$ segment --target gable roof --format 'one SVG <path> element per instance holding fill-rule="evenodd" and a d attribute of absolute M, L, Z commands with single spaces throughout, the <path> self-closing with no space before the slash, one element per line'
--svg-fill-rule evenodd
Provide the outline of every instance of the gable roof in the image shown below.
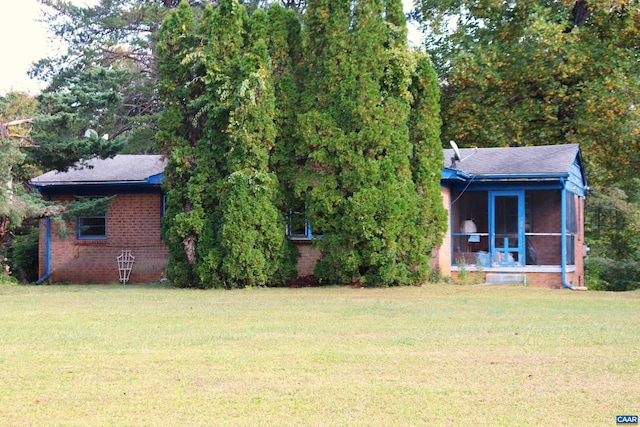
<path fill-rule="evenodd" d="M 576 160 L 582 167 L 582 162 L 578 144 L 567 144 L 565 145 L 533 146 L 527 147 L 481 148 L 477 149 L 467 148 L 460 149 L 460 160 L 453 165 L 451 159 L 454 155 L 453 149 L 444 149 L 444 166 L 448 169 L 463 172 L 470 175 L 529 176 L 550 175 L 559 176 L 569 174 Z"/>
<path fill-rule="evenodd" d="M 167 161 L 161 155 L 119 155 L 105 159 L 94 158 L 85 162 L 77 169 L 72 168 L 65 172 L 53 171 L 48 172 L 32 179 L 31 183 L 36 186 L 84 184 L 115 183 L 143 183 L 150 182 L 156 176 L 164 171 Z"/>

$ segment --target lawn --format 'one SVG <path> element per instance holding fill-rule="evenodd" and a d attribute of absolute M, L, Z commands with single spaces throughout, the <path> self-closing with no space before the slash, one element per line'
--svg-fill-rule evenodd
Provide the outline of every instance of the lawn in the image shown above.
<path fill-rule="evenodd" d="M 217 290 L 187 290 L 158 286 L 30 286 L 0 285 L 0 425 L 95 426 L 328 425 L 352 426 L 441 425 L 502 425 L 506 426 L 615 425 L 615 415 L 640 413 L 640 293 L 576 292 L 515 286 L 488 287 L 432 284 L 421 287 L 380 289 L 332 288 Z"/>

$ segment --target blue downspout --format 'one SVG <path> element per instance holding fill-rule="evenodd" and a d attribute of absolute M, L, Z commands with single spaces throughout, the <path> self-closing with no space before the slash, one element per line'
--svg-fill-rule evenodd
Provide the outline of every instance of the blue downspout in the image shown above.
<path fill-rule="evenodd" d="M 51 221 L 48 216 L 45 220 L 45 236 L 46 234 L 45 241 L 45 275 L 36 281 L 36 284 L 40 284 L 49 279 L 51 271 L 51 264 L 50 260 L 51 256 L 51 232 L 50 234 L 51 226 Z M 47 196 L 47 201 L 49 198 Z"/>
<path fill-rule="evenodd" d="M 567 248 L 566 239 L 566 215 L 567 217 L 566 208 L 566 186 L 565 179 L 561 177 L 561 187 L 562 185 L 561 194 L 561 247 L 561 277 L 562 285 L 567 288 L 574 290 L 573 286 L 567 282 L 566 278 L 567 268 L 567 256 L 566 252 Z"/>

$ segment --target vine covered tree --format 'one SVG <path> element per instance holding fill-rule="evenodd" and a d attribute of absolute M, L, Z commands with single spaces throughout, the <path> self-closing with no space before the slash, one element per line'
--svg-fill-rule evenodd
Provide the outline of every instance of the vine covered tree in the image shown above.
<path fill-rule="evenodd" d="M 163 90 L 170 107 L 163 113 L 158 138 L 163 141 L 170 159 L 166 182 L 169 207 L 165 233 L 169 242 L 171 254 L 169 276 L 178 286 L 221 287 L 239 287 L 282 283 L 290 278 L 294 272 L 292 250 L 286 238 L 279 183 L 275 173 L 270 170 L 270 155 L 276 137 L 274 88 L 267 45 L 269 24 L 267 12 L 256 11 L 249 20 L 245 8 L 235 0 L 223 0 L 215 10 L 206 8 L 198 31 L 189 5 L 184 1 L 164 24 L 159 51 L 165 84 Z M 188 93 L 173 93 L 182 90 L 192 91 Z"/>
<path fill-rule="evenodd" d="M 167 274 L 179 287 L 198 283 L 198 275 L 196 269 L 196 245 L 198 237 L 204 226 L 201 211 L 196 209 L 193 201 L 194 195 L 187 190 L 196 166 L 195 151 L 197 141 L 202 138 L 202 129 L 193 119 L 199 110 L 193 101 L 202 95 L 202 85 L 195 81 L 197 65 L 186 63 L 187 57 L 198 44 L 195 20 L 191 9 L 187 3 L 181 3 L 175 11 L 166 18 L 159 36 L 158 51 L 158 66 L 161 77 L 159 83 L 159 92 L 164 100 L 165 108 L 158 121 L 159 130 L 156 137 L 168 159 L 164 181 L 166 204 L 163 232 L 169 251 L 169 258 Z"/>

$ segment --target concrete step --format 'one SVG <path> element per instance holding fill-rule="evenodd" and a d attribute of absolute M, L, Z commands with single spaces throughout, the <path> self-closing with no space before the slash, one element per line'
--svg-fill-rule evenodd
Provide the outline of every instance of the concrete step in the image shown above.
<path fill-rule="evenodd" d="M 525 274 L 507 273 L 487 273 L 485 281 L 488 284 L 501 285 L 505 285 L 520 284 L 527 285 L 527 279 Z"/>

